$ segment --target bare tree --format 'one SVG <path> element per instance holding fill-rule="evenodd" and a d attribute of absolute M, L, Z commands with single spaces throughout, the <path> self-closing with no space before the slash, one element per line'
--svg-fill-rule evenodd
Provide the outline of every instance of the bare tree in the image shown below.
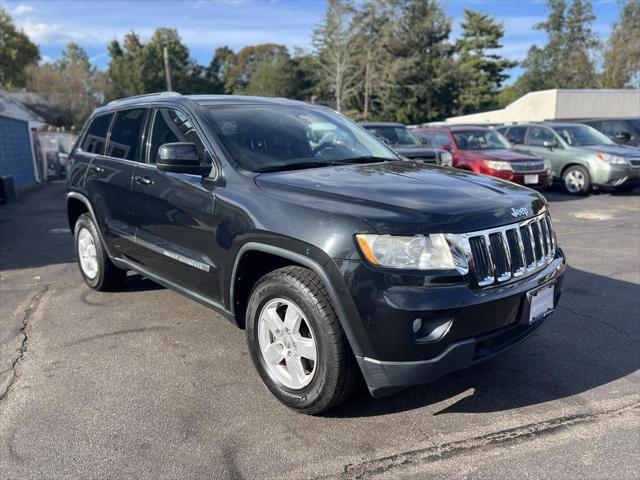
<path fill-rule="evenodd" d="M 358 46 L 355 40 L 355 33 L 352 27 L 352 21 L 354 14 L 353 3 L 349 0 L 329 0 L 327 11 L 320 25 L 313 30 L 312 43 L 315 50 L 316 61 L 322 72 L 319 83 L 331 93 L 334 97 L 337 111 L 342 111 L 350 98 L 355 94 L 355 81 L 357 74 L 357 62 L 355 56 Z"/>

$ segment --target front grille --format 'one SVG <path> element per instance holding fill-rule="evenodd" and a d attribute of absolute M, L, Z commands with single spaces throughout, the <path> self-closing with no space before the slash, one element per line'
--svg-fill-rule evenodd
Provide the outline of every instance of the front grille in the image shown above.
<path fill-rule="evenodd" d="M 544 161 L 528 161 L 526 162 L 512 162 L 511 165 L 514 171 L 518 173 L 535 172 L 540 172 L 544 170 Z"/>
<path fill-rule="evenodd" d="M 549 264 L 553 260 L 556 250 L 556 242 L 549 214 L 545 213 L 529 220 L 493 229 L 467 234 L 469 253 L 471 260 L 471 273 L 478 287 L 486 287 L 491 285 L 503 283 L 509 280 L 529 275 Z"/>
<path fill-rule="evenodd" d="M 633 158 L 629 158 L 629 160 L 630 164 L 634 167 L 640 167 L 640 157 L 635 157 Z"/>

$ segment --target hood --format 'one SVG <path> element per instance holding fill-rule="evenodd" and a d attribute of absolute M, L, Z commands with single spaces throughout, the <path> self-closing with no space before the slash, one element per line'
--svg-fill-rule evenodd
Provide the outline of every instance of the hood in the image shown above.
<path fill-rule="evenodd" d="M 640 155 L 640 149 L 637 147 L 633 147 L 617 145 L 596 145 L 592 146 L 579 147 L 585 149 L 594 151 L 600 153 L 610 154 L 615 155 L 626 157 L 636 157 Z"/>
<path fill-rule="evenodd" d="M 345 215 L 357 216 L 369 222 L 378 233 L 405 234 L 445 232 L 450 233 L 464 233 L 509 224 L 537 214 L 546 207 L 546 202 L 537 192 L 491 177 L 449 168 L 437 167 L 422 163 L 405 161 L 395 161 L 382 163 L 308 169 L 295 171 L 264 173 L 257 176 L 255 182 L 266 193 L 297 204 Z M 525 208 L 527 212 L 526 217 L 514 217 L 515 211 Z"/>
<path fill-rule="evenodd" d="M 465 153 L 488 160 L 506 161 L 513 162 L 517 162 L 537 160 L 542 160 L 541 158 L 534 155 L 510 149 L 490 149 L 486 150 L 466 150 Z"/>
<path fill-rule="evenodd" d="M 431 158 L 435 159 L 437 155 L 433 149 L 419 145 L 395 145 L 390 147 L 399 154 L 407 158 Z"/>

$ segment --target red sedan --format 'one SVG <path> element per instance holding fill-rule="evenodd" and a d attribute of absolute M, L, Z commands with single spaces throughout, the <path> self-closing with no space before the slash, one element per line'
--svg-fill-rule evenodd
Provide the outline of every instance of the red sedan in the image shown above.
<path fill-rule="evenodd" d="M 473 126 L 440 126 L 436 127 L 420 127 L 412 131 L 414 135 L 421 139 L 427 146 L 448 151 L 452 153 L 452 165 L 457 168 L 497 177 L 536 189 L 546 188 L 551 180 L 551 169 L 545 160 L 536 156 L 520 152 L 514 150 L 509 142 L 500 134 L 494 130 L 488 128 Z"/>

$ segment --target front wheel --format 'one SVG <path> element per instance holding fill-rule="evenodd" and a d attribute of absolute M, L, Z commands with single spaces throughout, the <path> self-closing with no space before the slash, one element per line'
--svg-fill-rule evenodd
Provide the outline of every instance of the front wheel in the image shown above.
<path fill-rule="evenodd" d="M 591 189 L 591 184 L 590 175 L 587 169 L 579 165 L 572 165 L 565 170 L 563 174 L 563 181 L 566 192 L 573 195 L 585 195 L 589 193 Z"/>
<path fill-rule="evenodd" d="M 74 234 L 76 254 L 81 273 L 85 281 L 93 290 L 104 291 L 114 290 L 121 286 L 126 277 L 126 271 L 118 268 L 111 262 L 101 241 L 96 226 L 91 217 L 87 213 L 80 215 L 75 225 Z"/>
<path fill-rule="evenodd" d="M 327 410 L 348 398 L 357 385 L 357 365 L 343 333 L 325 287 L 315 273 L 302 267 L 286 267 L 267 274 L 258 281 L 250 296 L 246 317 L 246 332 L 248 344 L 253 363 L 266 386 L 279 401 L 297 411 L 308 414 L 316 414 Z"/>

